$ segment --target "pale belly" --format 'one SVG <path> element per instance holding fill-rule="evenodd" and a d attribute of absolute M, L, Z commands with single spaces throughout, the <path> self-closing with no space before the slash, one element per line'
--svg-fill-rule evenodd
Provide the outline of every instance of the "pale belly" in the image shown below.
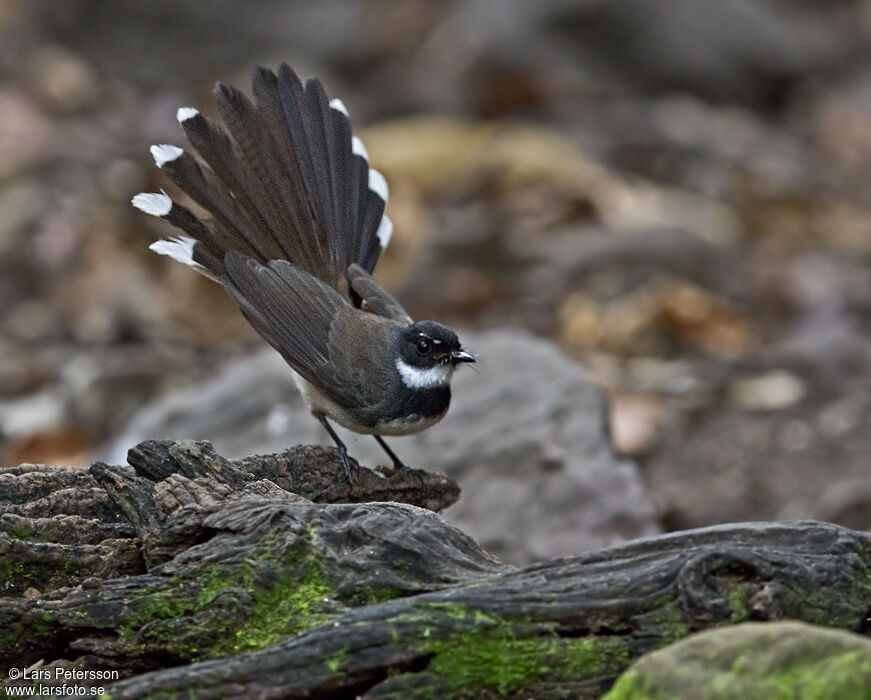
<path fill-rule="evenodd" d="M 313 411 L 321 413 L 353 432 L 364 434 L 401 436 L 412 434 L 423 431 L 441 420 L 447 412 L 447 408 L 442 413 L 432 416 L 423 416 L 412 414 L 402 418 L 383 422 L 373 426 L 363 425 L 350 413 L 327 397 L 324 393 L 301 377 L 293 371 L 294 378 L 301 393 Z"/>
<path fill-rule="evenodd" d="M 447 409 L 438 415 L 425 417 L 414 414 L 403 418 L 385 422 L 378 425 L 376 429 L 365 431 L 369 434 L 390 435 L 408 435 L 423 431 L 441 420 L 447 412 Z"/>

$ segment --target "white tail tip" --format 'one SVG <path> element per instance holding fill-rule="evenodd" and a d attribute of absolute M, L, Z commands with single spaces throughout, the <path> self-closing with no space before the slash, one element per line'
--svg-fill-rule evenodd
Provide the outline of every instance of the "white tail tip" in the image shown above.
<path fill-rule="evenodd" d="M 194 267 L 199 267 L 193 260 L 193 251 L 196 241 L 192 238 L 185 236 L 177 236 L 167 240 L 159 240 L 152 243 L 148 248 L 158 254 L 168 256 L 181 263 Z"/>
<path fill-rule="evenodd" d="M 163 144 L 158 145 L 152 145 L 150 149 L 151 154 L 157 166 L 162 167 L 165 163 L 173 161 L 183 154 L 183 149 L 173 145 Z"/>
<path fill-rule="evenodd" d="M 349 117 L 349 113 L 346 107 L 341 99 L 335 98 L 329 101 L 329 106 L 332 108 L 342 113 L 347 117 Z"/>
<path fill-rule="evenodd" d="M 362 157 L 368 161 L 369 156 L 366 148 L 362 141 L 359 137 L 353 136 L 352 139 L 352 149 L 353 153 Z"/>
<path fill-rule="evenodd" d="M 163 217 L 169 213 L 172 207 L 172 199 L 164 192 L 159 193 L 140 193 L 134 196 L 131 202 L 133 206 L 147 214 L 159 217 Z"/>
<path fill-rule="evenodd" d="M 183 122 L 196 116 L 199 114 L 199 110 L 193 107 L 182 107 L 177 110 L 176 118 L 180 125 Z"/>
<path fill-rule="evenodd" d="M 376 235 L 379 240 L 382 250 L 386 249 L 391 239 L 393 231 L 393 225 L 388 216 L 383 215 L 376 233 Z"/>
<path fill-rule="evenodd" d="M 387 182 L 384 177 L 379 171 L 370 168 L 369 173 L 368 185 L 369 189 L 373 191 L 386 202 L 388 201 L 389 193 Z"/>

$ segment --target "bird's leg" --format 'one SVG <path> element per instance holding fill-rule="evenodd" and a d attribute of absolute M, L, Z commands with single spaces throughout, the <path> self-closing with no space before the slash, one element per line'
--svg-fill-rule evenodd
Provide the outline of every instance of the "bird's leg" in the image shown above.
<path fill-rule="evenodd" d="M 353 486 L 353 480 L 350 462 L 346 446 L 339 437 L 327 420 L 325 414 L 318 412 L 313 412 L 313 415 L 320 421 L 335 443 L 339 451 L 340 456 L 349 484 Z"/>
<path fill-rule="evenodd" d="M 399 469 L 408 470 L 408 468 L 398 457 L 386 443 L 380 435 L 374 435 L 375 438 L 391 459 L 395 468 Z"/>

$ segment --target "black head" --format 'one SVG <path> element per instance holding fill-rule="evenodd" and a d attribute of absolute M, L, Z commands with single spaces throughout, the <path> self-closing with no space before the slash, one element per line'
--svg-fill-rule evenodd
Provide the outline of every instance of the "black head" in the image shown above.
<path fill-rule="evenodd" d="M 475 362 L 474 356 L 462 350 L 458 337 L 450 328 L 433 321 L 420 321 L 409 326 L 403 330 L 400 339 L 400 358 L 409 366 L 424 369 L 442 365 L 448 365 L 455 366 L 460 363 L 467 362 Z"/>

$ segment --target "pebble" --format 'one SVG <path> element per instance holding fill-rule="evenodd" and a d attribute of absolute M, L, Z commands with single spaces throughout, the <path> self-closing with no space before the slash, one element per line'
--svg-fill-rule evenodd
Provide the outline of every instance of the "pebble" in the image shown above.
<path fill-rule="evenodd" d="M 733 381 L 729 388 L 729 397 L 733 404 L 744 410 L 759 411 L 778 411 L 793 407 L 803 399 L 806 393 L 805 383 L 798 377 L 790 372 L 779 370 L 754 377 L 741 378 Z"/>

